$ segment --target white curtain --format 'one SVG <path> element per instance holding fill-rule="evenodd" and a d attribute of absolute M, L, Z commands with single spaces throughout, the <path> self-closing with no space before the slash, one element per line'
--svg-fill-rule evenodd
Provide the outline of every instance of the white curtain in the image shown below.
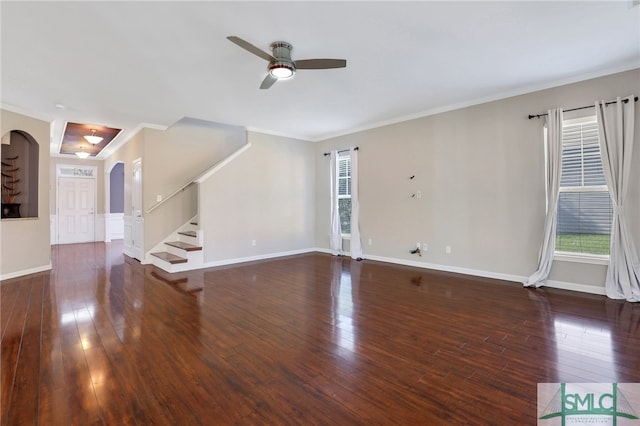
<path fill-rule="evenodd" d="M 351 217 L 350 222 L 351 232 L 350 247 L 351 257 L 354 259 L 363 259 L 363 254 L 359 226 L 359 209 L 360 211 L 358 195 L 358 150 L 355 148 L 351 148 L 350 152 L 351 162 Z"/>
<path fill-rule="evenodd" d="M 545 156 L 546 164 L 545 168 L 546 182 L 546 205 L 547 211 L 545 224 L 543 241 L 539 256 L 538 269 L 524 282 L 524 286 L 529 287 L 540 287 L 544 284 L 549 275 L 553 261 L 555 249 L 557 220 L 557 207 L 562 167 L 562 141 L 563 109 L 553 109 L 548 111 L 547 117 L 546 134 L 546 145 Z"/>
<path fill-rule="evenodd" d="M 625 199 L 630 180 L 634 130 L 635 105 L 634 96 L 626 97 L 626 104 L 619 96 L 614 104 L 607 105 L 603 102 L 596 102 L 596 107 L 601 153 L 605 177 L 613 205 L 613 217 L 611 235 L 610 254 L 605 286 L 607 296 L 613 299 L 625 299 L 631 302 L 640 302 L 640 261 L 628 225 L 628 214 L 625 208 Z"/>
<path fill-rule="evenodd" d="M 330 181 L 331 213 L 331 222 L 330 245 L 331 251 L 333 255 L 342 255 L 342 238 L 340 220 L 338 196 L 338 153 L 335 149 L 330 152 Z"/>

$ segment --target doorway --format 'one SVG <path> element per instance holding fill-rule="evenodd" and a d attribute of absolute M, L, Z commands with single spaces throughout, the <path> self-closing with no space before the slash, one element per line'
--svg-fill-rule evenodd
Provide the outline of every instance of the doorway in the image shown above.
<path fill-rule="evenodd" d="M 105 224 L 106 229 L 105 236 L 105 242 L 124 239 L 124 187 L 125 177 L 124 162 L 118 161 L 105 171 L 105 183 L 106 187 L 105 194 L 105 204 L 108 209 Z"/>

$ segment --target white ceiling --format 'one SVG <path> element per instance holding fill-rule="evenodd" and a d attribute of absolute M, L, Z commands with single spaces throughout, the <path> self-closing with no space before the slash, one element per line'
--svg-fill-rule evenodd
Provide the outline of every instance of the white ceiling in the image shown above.
<path fill-rule="evenodd" d="M 56 152 L 66 120 L 125 129 L 118 139 L 125 140 L 144 123 L 166 127 L 186 116 L 315 141 L 391 122 L 589 78 L 640 67 L 640 7 L 630 0 L 597 2 L 589 1 L 553 2 L 536 1 L 468 2 L 113 2 L 1 2 L 1 106 L 54 121 L 52 128 L 52 151 Z M 277 82 L 269 91 L 258 88 L 266 73 L 267 62 L 234 45 L 225 38 L 234 34 L 269 52 L 270 42 L 283 39 L 293 45 L 292 58 L 347 58 L 347 69 L 299 71 L 292 80 Z"/>

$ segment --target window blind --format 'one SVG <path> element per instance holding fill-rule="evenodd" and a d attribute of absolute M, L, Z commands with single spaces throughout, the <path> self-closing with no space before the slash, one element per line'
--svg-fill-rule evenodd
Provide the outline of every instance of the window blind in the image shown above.
<path fill-rule="evenodd" d="M 594 116 L 593 120 L 563 125 L 562 173 L 558 203 L 558 216 L 556 246 L 556 251 L 587 254 L 605 255 L 609 253 L 610 234 L 613 210 L 604 174 L 599 143 L 597 123 Z"/>

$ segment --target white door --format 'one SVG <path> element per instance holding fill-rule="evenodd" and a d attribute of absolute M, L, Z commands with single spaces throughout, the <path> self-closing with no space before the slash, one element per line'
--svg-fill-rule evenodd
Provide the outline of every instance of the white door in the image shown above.
<path fill-rule="evenodd" d="M 95 241 L 95 179 L 73 178 L 59 178 L 58 183 L 58 244 L 64 244 L 90 242 Z"/>
<path fill-rule="evenodd" d="M 132 256 L 142 262 L 144 253 L 143 240 L 144 236 L 143 229 L 142 202 L 142 168 L 141 159 L 133 160 L 132 168 L 133 172 L 132 181 L 132 212 L 133 216 L 132 227 L 132 240 L 131 244 L 132 248 Z"/>

